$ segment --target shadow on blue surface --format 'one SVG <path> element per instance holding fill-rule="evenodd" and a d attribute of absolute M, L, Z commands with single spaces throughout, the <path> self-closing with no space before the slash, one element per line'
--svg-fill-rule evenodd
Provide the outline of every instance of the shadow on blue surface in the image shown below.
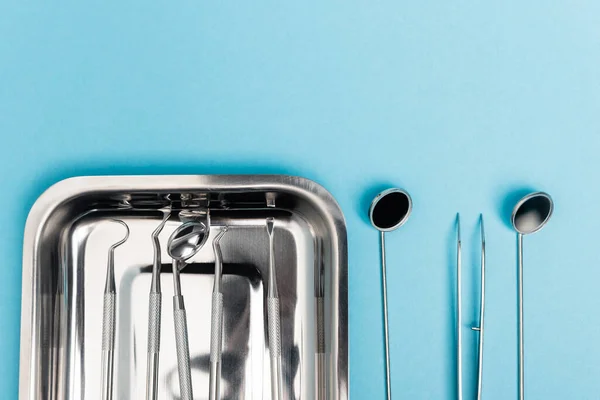
<path fill-rule="evenodd" d="M 511 218 L 513 210 L 518 201 L 526 195 L 536 191 L 538 191 L 528 186 L 523 185 L 509 191 L 506 195 L 501 197 L 501 202 L 499 206 L 499 216 L 502 221 L 505 225 L 511 229 L 513 229 L 511 221 Z"/>

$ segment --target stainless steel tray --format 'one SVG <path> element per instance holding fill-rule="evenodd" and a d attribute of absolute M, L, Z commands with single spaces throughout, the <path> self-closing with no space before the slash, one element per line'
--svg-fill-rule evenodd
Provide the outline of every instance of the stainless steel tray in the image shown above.
<path fill-rule="evenodd" d="M 265 216 L 275 216 L 279 231 L 276 240 L 276 264 L 281 303 L 283 364 L 285 397 L 291 399 L 348 399 L 347 241 L 343 216 L 333 197 L 320 186 L 306 179 L 286 176 L 201 176 L 121 176 L 72 178 L 58 183 L 46 191 L 33 206 L 26 224 L 24 246 L 19 396 L 22 400 L 97 399 L 100 395 L 102 301 L 108 248 L 115 239 L 122 236 L 121 228 L 106 222 L 109 217 L 125 220 L 131 229 L 130 239 L 114 254 L 118 295 L 115 393 L 116 399 L 144 399 L 145 393 L 148 299 L 153 253 L 151 234 L 162 216 L 156 210 L 170 200 L 179 208 L 210 205 L 212 221 L 211 241 L 221 224 L 233 227 L 222 240 L 224 263 L 224 330 L 222 399 L 271 399 L 266 322 L 265 285 L 268 268 L 268 238 L 265 228 Z M 195 398 L 208 399 L 208 373 L 211 296 L 214 258 L 211 246 L 205 246 L 193 259 L 182 275 L 182 289 L 187 305 Z M 172 286 L 169 257 L 166 253 L 166 239 L 179 222 L 174 216 L 161 235 L 163 267 L 161 278 L 163 291 L 162 334 L 160 365 L 160 399 L 177 399 L 179 395 L 171 304 Z"/>

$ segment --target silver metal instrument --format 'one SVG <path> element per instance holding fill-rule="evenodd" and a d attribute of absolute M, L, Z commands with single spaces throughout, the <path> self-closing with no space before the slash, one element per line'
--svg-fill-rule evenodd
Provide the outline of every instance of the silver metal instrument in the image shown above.
<path fill-rule="evenodd" d="M 157 400 L 158 396 L 158 384 L 159 362 L 160 343 L 161 327 L 161 317 L 162 297 L 160 280 L 161 264 L 161 250 L 159 236 L 165 225 L 171 213 L 171 206 L 160 210 L 163 214 L 163 218 L 161 222 L 152 234 L 152 238 L 154 254 L 151 285 L 149 297 L 148 336 L 147 374 L 146 383 L 146 400 Z"/>
<path fill-rule="evenodd" d="M 457 291 L 457 302 L 456 306 L 457 308 L 456 334 L 457 346 L 456 344 L 457 360 L 457 400 L 463 400 L 463 374 L 462 351 L 462 248 L 461 235 L 460 214 L 457 214 L 456 224 L 457 226 Z"/>
<path fill-rule="evenodd" d="M 315 399 L 325 399 L 327 396 L 327 377 L 326 373 L 327 363 L 327 353 L 325 327 L 325 266 L 322 259 L 323 247 L 323 242 L 319 239 L 316 243 L 315 272 L 315 297 L 316 319 L 317 325 L 316 330 L 317 346 L 316 363 L 317 367 L 316 382 L 316 388 Z"/>
<path fill-rule="evenodd" d="M 518 243 L 517 247 L 518 257 L 518 300 L 519 340 L 519 399 L 524 400 L 525 396 L 524 387 L 524 323 L 523 290 L 523 236 L 537 232 L 545 226 L 553 213 L 554 205 L 552 198 L 547 193 L 541 192 L 536 192 L 527 195 L 520 200 L 514 208 L 511 218 L 511 223 L 517 234 Z"/>
<path fill-rule="evenodd" d="M 457 302 L 456 337 L 457 341 L 456 345 L 457 361 L 457 399 L 463 400 L 463 369 L 462 330 L 463 326 L 462 311 L 462 245 L 461 234 L 460 215 L 457 214 L 456 224 L 457 228 Z M 483 220 L 483 216 L 480 215 L 481 260 L 480 297 L 479 322 L 478 326 L 470 328 L 479 333 L 478 344 L 478 352 L 477 393 L 477 399 L 481 400 L 482 386 L 483 360 L 484 328 L 485 298 L 485 238 Z"/>
<path fill-rule="evenodd" d="M 480 263 L 481 267 L 481 275 L 480 280 L 481 284 L 480 291 L 480 302 L 479 325 L 475 327 L 471 329 L 479 333 L 478 344 L 478 357 L 477 388 L 477 400 L 481 400 L 482 396 L 483 361 L 484 341 L 484 327 L 485 305 L 485 266 L 486 268 L 485 237 L 483 215 L 480 215 L 480 220 L 481 254 L 480 252 L 481 259 Z"/>
<path fill-rule="evenodd" d="M 171 235 L 168 242 L 168 252 L 173 261 L 174 299 L 173 297 L 174 317 L 178 369 L 180 388 L 180 398 L 183 400 L 193 400 L 193 396 L 188 338 L 187 319 L 183 296 L 181 294 L 180 272 L 185 268 L 187 260 L 194 256 L 202 247 L 205 243 L 208 237 L 209 231 L 209 223 L 194 221 L 188 221 L 179 226 Z"/>
<path fill-rule="evenodd" d="M 271 384 L 272 400 L 283 400 L 283 381 L 281 351 L 281 330 L 280 307 L 276 276 L 275 263 L 274 240 L 274 227 L 275 221 L 273 217 L 268 217 L 266 220 L 267 231 L 269 238 L 269 273 L 267 293 L 267 315 L 271 373 Z"/>
<path fill-rule="evenodd" d="M 209 400 L 220 400 L 221 361 L 222 353 L 223 329 L 223 297 L 222 288 L 223 258 L 220 245 L 220 241 L 229 228 L 225 225 L 213 241 L 213 249 L 215 257 L 215 274 L 212 298 L 211 321 L 210 352 Z"/>
<path fill-rule="evenodd" d="M 120 220 L 114 219 L 112 221 L 120 224 L 125 227 L 126 231 L 125 237 L 109 247 L 106 279 L 104 291 L 103 312 L 102 337 L 102 400 L 112 400 L 113 396 L 114 355 L 115 345 L 116 317 L 116 290 L 114 268 L 114 253 L 115 249 L 127 241 L 130 232 L 127 224 Z"/>
<path fill-rule="evenodd" d="M 403 190 L 395 188 L 391 188 L 382 192 L 375 197 L 371 204 L 369 212 L 369 216 L 371 223 L 380 233 L 380 245 L 381 259 L 382 281 L 383 303 L 384 335 L 385 344 L 386 376 L 387 399 L 391 400 L 391 378 L 390 365 L 389 342 L 388 314 L 387 295 L 386 263 L 385 248 L 385 233 L 395 230 L 404 224 L 407 220 L 412 210 L 412 200 L 408 193 Z"/>

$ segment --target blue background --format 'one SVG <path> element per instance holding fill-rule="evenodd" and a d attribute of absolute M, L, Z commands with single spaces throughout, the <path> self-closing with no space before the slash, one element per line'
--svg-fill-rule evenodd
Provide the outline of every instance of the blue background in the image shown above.
<path fill-rule="evenodd" d="M 0 132 L 1 140 L 0 251 L 5 265 L 0 282 L 0 390 L 4 399 L 17 397 L 18 377 L 22 236 L 28 210 L 45 188 L 66 176 L 97 174 L 228 173 L 284 173 L 305 176 L 322 184 L 338 199 L 347 219 L 349 245 L 350 389 L 352 399 L 384 398 L 384 384 L 378 236 L 365 217 L 372 194 L 387 186 L 401 186 L 412 194 L 415 209 L 406 226 L 388 236 L 392 370 L 394 397 L 406 399 L 455 399 L 454 305 L 454 224 L 456 211 L 463 219 L 465 286 L 465 398 L 472 398 L 475 384 L 475 336 L 468 327 L 476 321 L 478 273 L 478 214 L 484 213 L 488 240 L 488 278 L 484 390 L 484 399 L 509 399 L 517 397 L 516 240 L 505 213 L 514 192 L 529 188 L 549 191 L 557 204 L 554 217 L 543 231 L 525 239 L 526 353 L 527 393 L 531 399 L 598 399 L 600 395 L 600 270 L 596 232 L 600 222 L 598 174 L 600 142 L 600 2 L 591 0 L 474 2 L 421 1 L 243 2 L 118 2 L 4 3 L 0 12 Z"/>

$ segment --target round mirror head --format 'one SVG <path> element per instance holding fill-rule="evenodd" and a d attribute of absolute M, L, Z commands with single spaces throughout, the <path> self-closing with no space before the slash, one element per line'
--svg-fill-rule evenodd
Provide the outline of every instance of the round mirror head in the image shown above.
<path fill-rule="evenodd" d="M 525 235 L 537 232 L 545 225 L 552 215 L 553 209 L 553 202 L 551 197 L 547 193 L 537 192 L 526 196 L 519 201 L 513 210 L 511 221 L 514 228 L 518 233 Z"/>
<path fill-rule="evenodd" d="M 369 212 L 369 217 L 372 225 L 378 230 L 384 232 L 395 230 L 404 224 L 410 215 L 412 208 L 412 200 L 408 193 L 400 189 L 392 188 L 382 192 L 375 197 L 371 204 Z"/>
<path fill-rule="evenodd" d="M 181 224 L 171 235 L 168 241 L 167 250 L 170 257 L 178 261 L 185 261 L 194 256 L 202 247 L 208 239 L 208 226 L 201 222 L 191 221 Z"/>

